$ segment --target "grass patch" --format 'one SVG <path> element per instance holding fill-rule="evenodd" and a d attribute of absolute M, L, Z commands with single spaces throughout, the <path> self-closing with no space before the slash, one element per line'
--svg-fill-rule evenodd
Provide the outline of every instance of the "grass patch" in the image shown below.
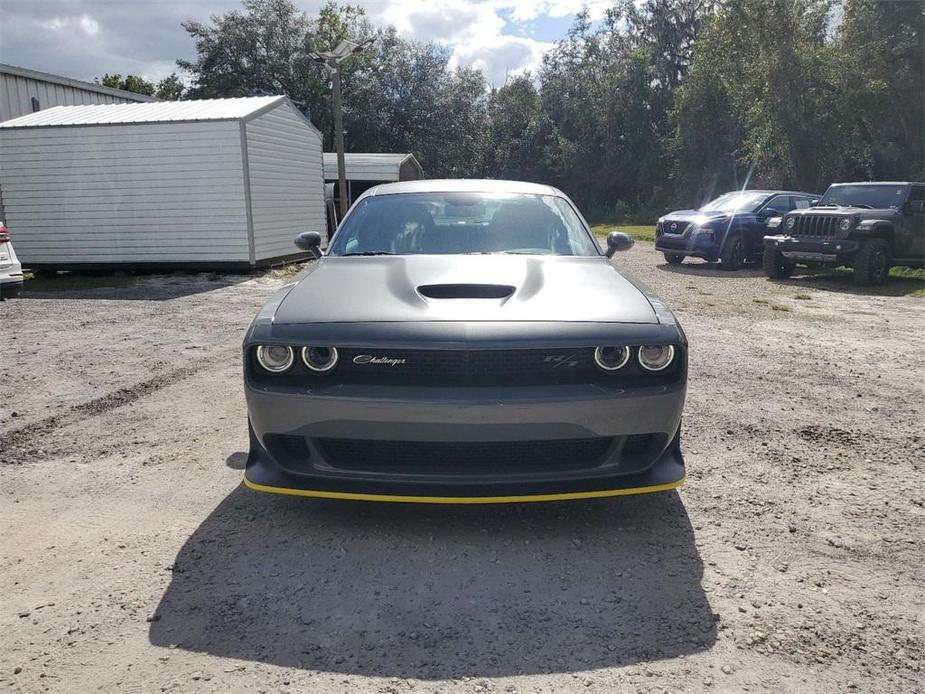
<path fill-rule="evenodd" d="M 788 307 L 784 306 L 774 304 L 776 305 L 771 305 L 770 308 L 775 311 L 778 311 L 789 312 L 793 310 Z"/>
<path fill-rule="evenodd" d="M 602 224 L 591 225 L 592 232 L 597 236 L 604 236 L 613 231 L 617 231 L 629 234 L 637 241 L 655 242 L 655 225 L 624 225 Z"/>
<path fill-rule="evenodd" d="M 797 294 L 792 297 L 797 300 L 811 300 L 811 296 L 806 294 Z"/>
<path fill-rule="evenodd" d="M 758 304 L 767 305 L 770 303 L 769 300 L 763 299 L 753 299 L 753 302 Z"/>
<path fill-rule="evenodd" d="M 892 267 L 887 281 L 883 287 L 867 287 L 863 288 L 873 294 L 881 293 L 887 295 L 909 296 L 925 298 L 925 268 Z M 797 273 L 804 276 L 818 277 L 823 278 L 827 276 L 844 281 L 851 282 L 853 278 L 853 269 L 843 266 L 835 268 L 818 267 L 814 268 L 801 267 L 797 269 Z"/>
<path fill-rule="evenodd" d="M 292 279 L 307 266 L 307 262 L 298 262 L 271 268 L 265 272 L 264 277 L 277 280 L 288 280 Z"/>

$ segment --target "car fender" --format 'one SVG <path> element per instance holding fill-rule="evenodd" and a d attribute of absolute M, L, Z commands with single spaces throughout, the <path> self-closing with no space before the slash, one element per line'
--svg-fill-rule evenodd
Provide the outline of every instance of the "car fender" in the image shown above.
<path fill-rule="evenodd" d="M 894 230 L 893 222 L 891 220 L 879 219 L 864 219 L 855 227 L 855 234 L 860 237 L 865 238 L 883 238 L 892 241 Z"/>

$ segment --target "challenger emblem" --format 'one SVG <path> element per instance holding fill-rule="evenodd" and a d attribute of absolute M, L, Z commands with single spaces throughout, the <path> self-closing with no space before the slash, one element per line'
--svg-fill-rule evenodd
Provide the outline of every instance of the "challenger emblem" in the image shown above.
<path fill-rule="evenodd" d="M 558 367 L 570 368 L 579 365 L 580 361 L 574 353 L 569 355 L 550 355 L 545 357 L 544 363 L 551 364 L 553 369 L 560 368 Z"/>
<path fill-rule="evenodd" d="M 405 358 L 380 357 L 364 354 L 359 354 L 352 359 L 353 363 L 359 365 L 384 365 L 391 366 L 402 365 L 406 363 Z"/>

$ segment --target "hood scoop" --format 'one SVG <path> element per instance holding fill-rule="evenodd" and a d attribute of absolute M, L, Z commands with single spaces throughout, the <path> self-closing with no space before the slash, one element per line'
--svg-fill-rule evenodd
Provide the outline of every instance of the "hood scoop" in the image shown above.
<path fill-rule="evenodd" d="M 506 299 L 514 293 L 515 287 L 507 285 L 483 284 L 432 284 L 418 286 L 417 290 L 422 296 L 432 299 Z"/>

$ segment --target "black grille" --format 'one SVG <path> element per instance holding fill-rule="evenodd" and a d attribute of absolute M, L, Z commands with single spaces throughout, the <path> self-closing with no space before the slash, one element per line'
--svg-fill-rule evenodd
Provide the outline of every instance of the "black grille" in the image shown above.
<path fill-rule="evenodd" d="M 616 372 L 606 372 L 597 367 L 593 359 L 593 347 L 560 349 L 500 350 L 444 350 L 340 349 L 337 367 L 329 373 L 319 374 L 310 371 L 298 360 L 289 372 L 279 375 L 268 374 L 258 367 L 251 355 L 251 373 L 267 385 L 297 387 L 312 387 L 341 384 L 367 384 L 433 386 L 505 386 L 596 383 L 616 387 L 637 387 L 669 385 L 677 381 L 683 369 L 683 354 L 679 356 L 668 370 L 654 374 L 642 371 L 634 356 L 625 367 Z"/>
<path fill-rule="evenodd" d="M 833 238 L 837 235 L 839 222 L 844 218 L 836 216 L 813 214 L 805 214 L 795 216 L 796 222 L 793 228 L 789 230 L 791 235 L 796 236 L 818 237 L 825 238 Z"/>
<path fill-rule="evenodd" d="M 459 475 L 498 474 L 522 472 L 578 470 L 597 466 L 601 463 L 614 443 L 612 436 L 582 439 L 537 440 L 489 442 L 434 442 L 319 438 L 316 442 L 327 462 L 335 468 L 373 472 L 445 474 Z"/>

